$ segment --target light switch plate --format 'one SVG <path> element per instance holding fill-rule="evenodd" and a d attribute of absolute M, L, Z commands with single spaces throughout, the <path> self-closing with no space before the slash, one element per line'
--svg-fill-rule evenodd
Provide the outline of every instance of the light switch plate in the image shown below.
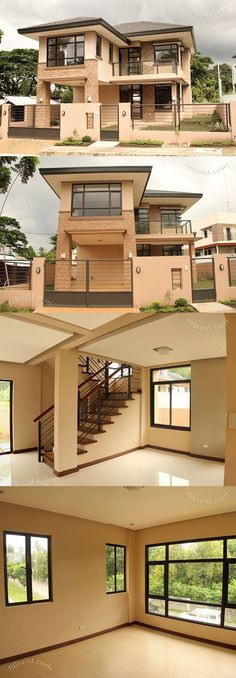
<path fill-rule="evenodd" d="M 233 412 L 229 413 L 229 429 L 234 430 L 236 430 L 236 413 L 231 413 Z"/>

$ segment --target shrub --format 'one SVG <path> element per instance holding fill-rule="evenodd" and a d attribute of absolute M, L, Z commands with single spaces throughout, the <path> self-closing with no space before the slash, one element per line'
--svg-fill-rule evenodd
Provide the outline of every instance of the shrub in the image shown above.
<path fill-rule="evenodd" d="M 175 303 L 175 307 L 182 307 L 186 308 L 188 305 L 187 299 L 179 297 L 181 298 L 176 299 Z"/>
<path fill-rule="evenodd" d="M 155 301 L 153 303 L 152 301 L 151 307 L 155 310 L 159 310 L 161 308 L 161 304 L 159 302 Z"/>
<path fill-rule="evenodd" d="M 91 141 L 91 137 L 88 135 L 86 135 L 82 137 L 82 142 L 85 143 L 90 143 Z"/>

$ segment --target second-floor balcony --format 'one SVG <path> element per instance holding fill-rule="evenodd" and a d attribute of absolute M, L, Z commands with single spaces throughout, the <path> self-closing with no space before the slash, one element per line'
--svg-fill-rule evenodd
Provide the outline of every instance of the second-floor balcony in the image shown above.
<path fill-rule="evenodd" d="M 192 235 L 192 227 L 191 220 L 180 220 L 172 222 L 159 221 L 147 220 L 140 220 L 135 222 L 135 230 L 137 235 L 158 235 L 158 234 L 166 236 L 181 235 Z"/>
<path fill-rule="evenodd" d="M 164 59 L 159 61 L 151 60 L 140 60 L 121 62 L 113 62 L 113 77 L 124 77 L 129 76 L 130 78 L 138 76 L 165 76 L 166 74 L 171 75 L 178 75 L 181 71 L 180 67 L 178 63 L 175 59 Z"/>

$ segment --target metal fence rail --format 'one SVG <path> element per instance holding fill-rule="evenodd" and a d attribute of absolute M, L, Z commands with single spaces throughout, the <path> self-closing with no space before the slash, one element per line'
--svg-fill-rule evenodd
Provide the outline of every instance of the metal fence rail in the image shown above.
<path fill-rule="evenodd" d="M 198 103 L 186 104 L 182 102 L 176 103 L 169 102 L 161 105 L 154 102 L 147 104 L 140 103 L 131 105 L 131 110 L 132 128 L 141 131 L 166 131 L 178 129 L 182 131 L 201 132 L 228 132 L 231 126 L 230 117 L 230 105 L 226 103 L 208 103 L 202 104 Z"/>
<path fill-rule="evenodd" d="M 60 139 L 60 104 L 52 104 L 48 105 L 40 104 L 28 104 L 26 105 L 11 105 L 9 120 L 9 137 L 22 137 L 31 135 L 34 138 L 43 138 Z"/>
<path fill-rule="evenodd" d="M 30 260 L 25 262 L 21 261 L 10 260 L 9 258 L 5 259 L 0 259 L 0 287 L 10 287 L 26 289 L 31 289 L 31 273 L 32 263 Z"/>

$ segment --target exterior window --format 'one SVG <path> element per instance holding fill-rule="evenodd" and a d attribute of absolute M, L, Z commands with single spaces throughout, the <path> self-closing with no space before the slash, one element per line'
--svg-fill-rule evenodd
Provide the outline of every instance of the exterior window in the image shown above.
<path fill-rule="evenodd" d="M 155 45 L 154 46 L 154 58 L 156 62 L 166 62 L 174 60 L 178 63 L 178 48 L 177 44 L 159 44 Z"/>
<path fill-rule="evenodd" d="M 171 245 L 163 245 L 162 252 L 163 252 L 163 256 L 182 256 L 182 246 L 180 245 L 173 246 Z"/>
<path fill-rule="evenodd" d="M 108 184 L 74 184 L 72 188 L 72 216 L 118 216 L 122 214 L 121 195 L 121 183 Z"/>
<path fill-rule="evenodd" d="M 231 231 L 231 228 L 230 227 L 226 227 L 226 238 L 229 242 L 232 238 Z"/>
<path fill-rule="evenodd" d="M 151 248 L 150 244 L 137 244 L 137 256 L 151 256 Z"/>
<path fill-rule="evenodd" d="M 111 43 L 109 43 L 109 62 L 112 63 L 113 63 L 113 44 Z"/>
<path fill-rule="evenodd" d="M 5 580 L 6 606 L 52 601 L 51 580 L 51 538 L 47 536 L 8 532 L 4 532 L 4 558 Z"/>
<path fill-rule="evenodd" d="M 179 366 L 168 368 L 153 369 L 151 372 L 151 426 L 184 430 L 190 430 L 191 408 L 191 365 Z"/>
<path fill-rule="evenodd" d="M 208 236 L 208 231 L 206 230 L 204 230 L 204 238 L 207 238 Z"/>
<path fill-rule="evenodd" d="M 126 589 L 126 547 L 120 545 L 106 544 L 106 594 L 124 592 Z"/>
<path fill-rule="evenodd" d="M 158 112 L 161 109 L 167 110 L 171 110 L 172 108 L 172 89 L 171 85 L 155 85 L 155 107 Z"/>
<path fill-rule="evenodd" d="M 101 36 L 97 35 L 96 35 L 96 55 L 97 57 L 101 57 L 102 55 L 102 41 Z"/>
<path fill-rule="evenodd" d="M 199 623 L 230 628 L 236 630 L 236 538 L 225 538 L 207 539 L 196 541 L 146 546 L 146 613 L 164 616 Z"/>
<path fill-rule="evenodd" d="M 172 286 L 172 290 L 178 289 L 182 289 L 182 269 L 176 268 L 172 269 L 171 268 Z"/>
<path fill-rule="evenodd" d="M 11 105 L 11 121 L 18 122 L 24 121 L 25 115 L 25 106 Z"/>
<path fill-rule="evenodd" d="M 174 226 L 180 222 L 181 218 L 181 213 L 179 209 L 174 209 L 172 210 L 161 210 L 161 223 L 162 227 Z"/>
<path fill-rule="evenodd" d="M 80 34 L 75 36 L 59 36 L 47 39 L 47 67 L 60 66 L 67 66 L 83 64 L 84 62 L 84 35 Z"/>
<path fill-rule="evenodd" d="M 140 209 L 135 209 L 135 215 L 136 233 L 142 234 L 143 233 L 149 233 L 150 212 L 149 208 L 138 208 Z"/>

